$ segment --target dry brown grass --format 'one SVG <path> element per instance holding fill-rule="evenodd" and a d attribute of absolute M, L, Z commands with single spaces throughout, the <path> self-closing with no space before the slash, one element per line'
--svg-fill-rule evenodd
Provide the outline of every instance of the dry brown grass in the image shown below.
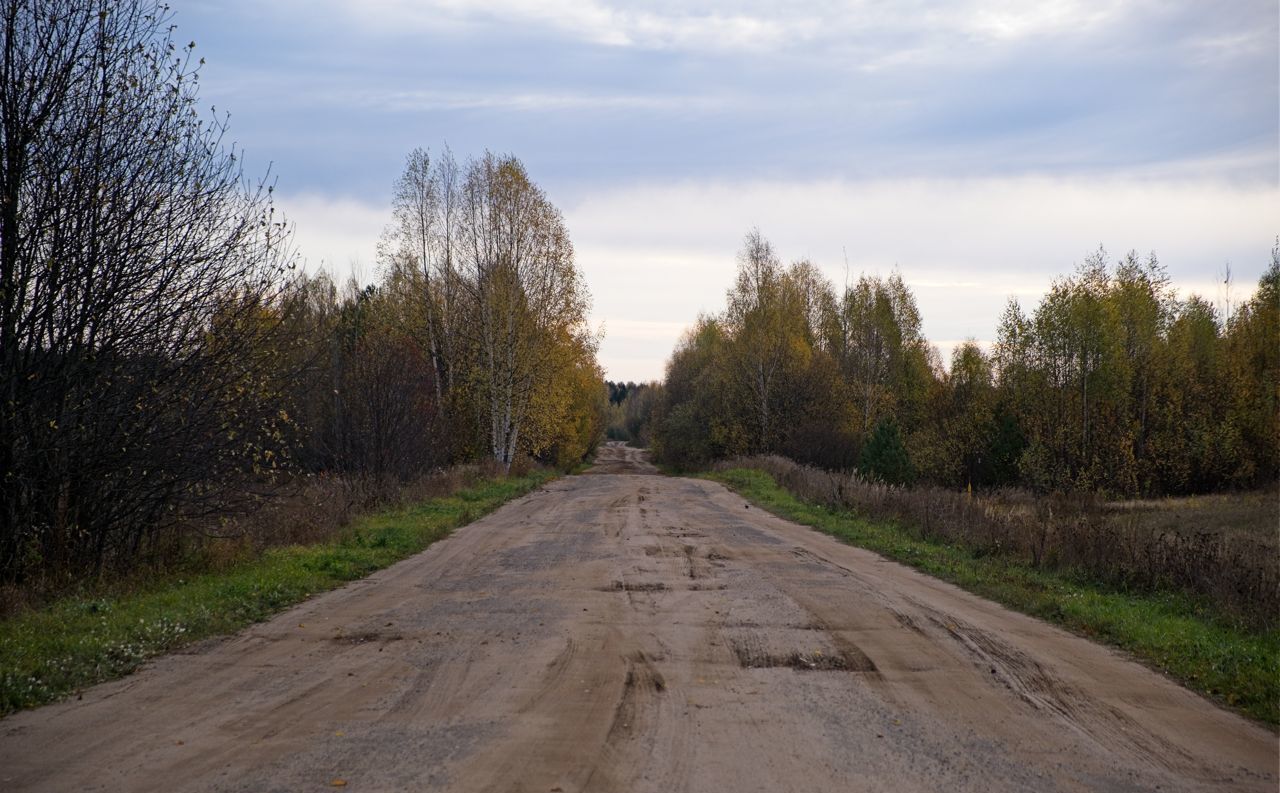
<path fill-rule="evenodd" d="M 332 540 L 359 514 L 452 494 L 491 474 L 483 465 L 467 464 L 434 471 L 407 482 L 394 480 L 324 474 L 305 475 L 281 482 L 264 497 L 259 508 L 249 514 L 191 523 L 181 529 L 186 538 L 186 553 L 208 558 L 216 566 L 217 555 L 229 553 L 237 557 L 242 550 L 254 553 L 276 546 L 312 544 Z"/>
<path fill-rule="evenodd" d="M 832 508 L 853 510 L 869 517 L 894 520 L 921 537 L 960 545 L 977 554 L 1004 554 L 1052 569 L 1075 569 L 1115 585 L 1150 590 L 1170 588 L 1213 599 L 1223 609 L 1261 626 L 1280 623 L 1280 495 L 1275 490 L 1160 500 L 1112 502 L 1085 495 L 1043 497 L 1013 489 L 973 495 L 937 487 L 895 487 L 803 465 L 778 456 L 759 456 L 723 462 L 717 468 L 749 468 L 764 471 L 797 497 Z"/>
<path fill-rule="evenodd" d="M 168 576 L 224 571 L 273 547 L 311 545 L 336 540 L 358 515 L 454 494 L 482 479 L 503 476 L 499 466 L 484 463 L 460 465 L 437 470 L 409 481 L 329 474 L 298 475 L 271 483 L 255 482 L 247 486 L 258 506 L 251 510 L 184 521 L 159 534 L 130 570 L 106 570 L 94 580 L 46 577 L 27 581 L 21 586 L 0 586 L 0 618 L 37 608 L 69 592 L 91 593 L 141 590 Z M 512 476 L 528 474 L 536 465 L 531 461 L 522 460 L 512 464 Z"/>

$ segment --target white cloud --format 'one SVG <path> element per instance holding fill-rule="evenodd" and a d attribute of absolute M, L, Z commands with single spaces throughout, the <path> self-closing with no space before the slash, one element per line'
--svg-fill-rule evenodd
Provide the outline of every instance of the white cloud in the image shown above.
<path fill-rule="evenodd" d="M 1235 60 L 1241 57 L 1267 52 L 1274 45 L 1277 31 L 1273 24 L 1249 30 L 1242 30 L 1221 34 L 1214 34 L 1192 38 L 1189 42 L 1194 59 L 1201 64 L 1212 64 Z"/>
<path fill-rule="evenodd" d="M 946 283 L 971 282 L 974 272 L 1055 272 L 1104 243 L 1117 254 L 1133 248 L 1162 251 L 1171 269 L 1197 271 L 1203 263 L 1246 252 L 1256 262 L 1265 259 L 1280 218 L 1280 191 L 1275 185 L 1106 178 L 996 177 L 948 180 L 694 182 L 634 186 L 590 193 L 565 210 L 579 249 L 627 261 L 642 256 L 654 264 L 681 266 L 690 254 L 731 257 L 746 229 L 757 224 L 788 256 L 808 256 L 838 270 L 846 249 L 853 268 L 887 271 L 897 265 L 918 275 L 960 273 L 965 277 L 947 279 Z"/>
<path fill-rule="evenodd" d="M 340 282 L 352 276 L 364 284 L 376 279 L 376 246 L 382 230 L 390 218 L 387 208 L 346 197 L 309 193 L 290 195 L 277 193 L 277 205 L 294 225 L 295 244 L 308 272 L 316 272 L 323 269 Z"/>
<path fill-rule="evenodd" d="M 1032 308 L 1056 276 L 1065 275 L 1102 243 L 1115 258 L 1135 247 L 1143 257 L 1154 249 L 1184 295 L 1194 290 L 1212 301 L 1218 299 L 1213 279 L 1226 261 L 1233 265 L 1237 300 L 1251 291 L 1268 260 L 1275 235 L 1280 231 L 1280 190 L 1272 185 L 1235 186 L 1217 182 L 1128 179 L 1076 180 L 1011 178 L 939 181 L 682 183 L 598 191 L 565 209 L 583 270 L 595 297 L 595 316 L 605 320 L 609 331 L 600 351 L 603 362 L 617 376 L 635 380 L 661 377 L 662 368 L 652 363 L 700 312 L 719 312 L 734 275 L 736 251 L 747 229 L 757 225 L 786 259 L 812 258 L 838 286 L 845 279 L 844 258 L 847 250 L 851 278 L 863 271 L 887 276 L 896 266 L 915 293 L 926 332 L 946 359 L 960 339 L 991 342 L 1002 307 L 1011 296 Z M 622 356 L 650 349 L 647 368 L 624 372 Z"/>
<path fill-rule="evenodd" d="M 978 0 L 942 3 L 871 0 L 814 2 L 799 6 L 769 2 L 614 2 L 598 0 L 329 0 L 328 5 L 361 27 L 379 30 L 463 31 L 499 27 L 506 30 L 542 29 L 579 42 L 608 46 L 715 52 L 799 51 L 816 44 L 836 49 L 869 47 L 878 50 L 872 59 L 882 67 L 894 62 L 891 51 L 901 48 L 908 61 L 928 60 L 919 56 L 967 43 L 982 46 L 1013 43 L 1036 37 L 1088 34 L 1131 13 L 1137 3 L 1112 0 Z"/>
<path fill-rule="evenodd" d="M 1114 2 L 1082 2 L 1078 0 L 1007 0 L 1003 2 L 987 2 L 969 6 L 955 21 L 977 35 L 997 40 L 1012 40 L 1060 32 L 1081 33 L 1100 26 L 1124 11 L 1123 4 Z"/>
<path fill-rule="evenodd" d="M 998 317 L 1009 296 L 1032 308 L 1056 276 L 1067 274 L 1101 243 L 1116 257 L 1135 247 L 1143 256 L 1155 249 L 1182 296 L 1195 292 L 1214 302 L 1225 298 L 1215 280 L 1227 261 L 1234 272 L 1233 302 L 1247 298 L 1264 268 L 1280 224 L 1280 189 L 1272 185 L 1236 186 L 1214 182 L 1013 178 L 949 181 L 680 183 L 596 191 L 564 209 L 578 259 L 593 297 L 592 324 L 606 329 L 599 356 L 611 379 L 659 380 L 672 347 L 699 314 L 719 312 L 735 273 L 735 254 L 747 229 L 757 224 L 786 259 L 811 258 L 838 286 L 845 278 L 844 257 L 847 250 L 851 278 L 864 271 L 887 276 L 896 266 L 915 293 L 927 334 L 946 362 L 955 346 L 970 337 L 985 345 L 993 341 Z M 361 281 L 374 280 L 376 242 L 388 215 L 385 207 L 341 197 L 310 194 L 280 198 L 281 208 L 296 222 L 298 247 L 314 270 L 320 262 L 342 279 L 358 261 Z"/>
<path fill-rule="evenodd" d="M 661 341 L 671 341 L 677 339 L 691 323 L 682 321 L 660 321 L 625 319 L 614 319 L 602 318 L 607 333 L 616 334 L 629 339 L 648 341 L 654 340 Z"/>
<path fill-rule="evenodd" d="M 662 49 L 697 49 L 716 50 L 771 49 L 815 34 L 822 28 L 814 18 L 773 12 L 751 14 L 720 7 L 696 12 L 688 9 L 640 9 L 631 5 L 611 4 L 594 0 L 492 0 L 482 3 L 465 0 L 436 0 L 427 3 L 416 0 L 334 0 L 333 4 L 361 25 L 377 28 L 460 29 L 498 24 L 513 30 L 531 26 L 555 30 L 568 37 L 600 45 Z"/>
<path fill-rule="evenodd" d="M 506 92 L 414 90 L 385 91 L 375 90 L 354 93 L 325 92 L 324 102 L 340 107 L 358 106 L 393 112 L 412 112 L 470 110 L 493 110 L 523 112 L 549 112 L 593 110 L 652 111 L 686 111 L 713 112 L 725 109 L 733 104 L 726 96 L 635 94 L 612 94 L 569 92 Z"/>

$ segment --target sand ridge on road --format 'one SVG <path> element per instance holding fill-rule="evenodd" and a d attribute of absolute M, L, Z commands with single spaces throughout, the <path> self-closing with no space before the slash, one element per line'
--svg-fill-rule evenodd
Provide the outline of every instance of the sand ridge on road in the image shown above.
<path fill-rule="evenodd" d="M 648 460 L 646 451 L 618 442 L 611 441 L 601 448 L 592 465 L 585 473 L 592 475 L 609 474 L 658 474 L 658 469 Z"/>
<path fill-rule="evenodd" d="M 562 478 L 462 529 L 426 552 L 224 640 L 160 660 L 128 679 L 87 690 L 83 697 L 0 720 L 0 777 L 8 790 L 286 791 L 328 788 L 337 779 L 349 790 L 565 791 L 946 790 L 1276 790 L 1276 735 L 1198 697 L 1115 652 L 759 510 L 715 483 L 657 476 L 638 451 L 612 443 L 600 453 L 593 475 Z"/>

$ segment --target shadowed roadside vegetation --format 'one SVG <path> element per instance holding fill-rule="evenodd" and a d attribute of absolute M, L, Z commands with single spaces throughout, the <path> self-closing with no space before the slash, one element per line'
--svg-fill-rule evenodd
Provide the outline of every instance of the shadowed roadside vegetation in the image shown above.
<path fill-rule="evenodd" d="M 55 700 L 81 688 L 131 673 L 148 659 L 205 638 L 227 634 L 264 619 L 315 594 L 369 574 L 420 551 L 465 524 L 545 482 L 552 474 L 543 471 L 498 480 L 464 472 L 424 482 L 424 488 L 446 490 L 427 500 L 361 517 L 340 529 L 332 529 L 324 541 L 309 545 L 276 545 L 281 536 L 257 534 L 256 540 L 274 545 L 257 555 L 243 555 L 233 546 L 220 546 L 232 556 L 212 570 L 154 578 L 83 596 L 66 597 L 42 609 L 25 611 L 0 623 L 0 715 Z M 307 522 L 308 531 L 315 532 L 317 524 Z"/>

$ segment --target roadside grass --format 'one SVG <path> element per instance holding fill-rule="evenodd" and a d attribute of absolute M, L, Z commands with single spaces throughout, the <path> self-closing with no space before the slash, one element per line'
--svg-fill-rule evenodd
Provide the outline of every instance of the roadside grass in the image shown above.
<path fill-rule="evenodd" d="M 54 701 L 87 686 L 130 674 L 148 659 L 202 639 L 228 634 L 301 602 L 313 594 L 333 589 L 419 552 L 459 527 L 530 491 L 553 477 L 552 473 L 537 471 L 518 477 L 483 480 L 456 493 L 357 518 L 334 542 L 269 548 L 260 555 L 220 571 L 160 580 L 140 590 L 96 596 L 68 596 L 47 606 L 0 621 L 0 715 Z"/>
<path fill-rule="evenodd" d="M 1116 646 L 1194 690 L 1273 727 L 1280 724 L 1280 629 L 1255 629 L 1217 610 L 1210 601 L 1172 592 L 1131 592 L 1102 584 L 1076 572 L 1036 569 L 1026 562 L 999 555 L 984 555 L 952 545 L 919 539 L 909 529 L 891 521 L 869 520 L 851 511 L 835 510 L 801 501 L 777 484 L 768 473 L 746 469 L 733 469 L 703 475 L 727 486 L 773 514 L 816 528 L 847 543 L 868 549 L 1027 614 L 1051 621 L 1079 634 Z"/>

